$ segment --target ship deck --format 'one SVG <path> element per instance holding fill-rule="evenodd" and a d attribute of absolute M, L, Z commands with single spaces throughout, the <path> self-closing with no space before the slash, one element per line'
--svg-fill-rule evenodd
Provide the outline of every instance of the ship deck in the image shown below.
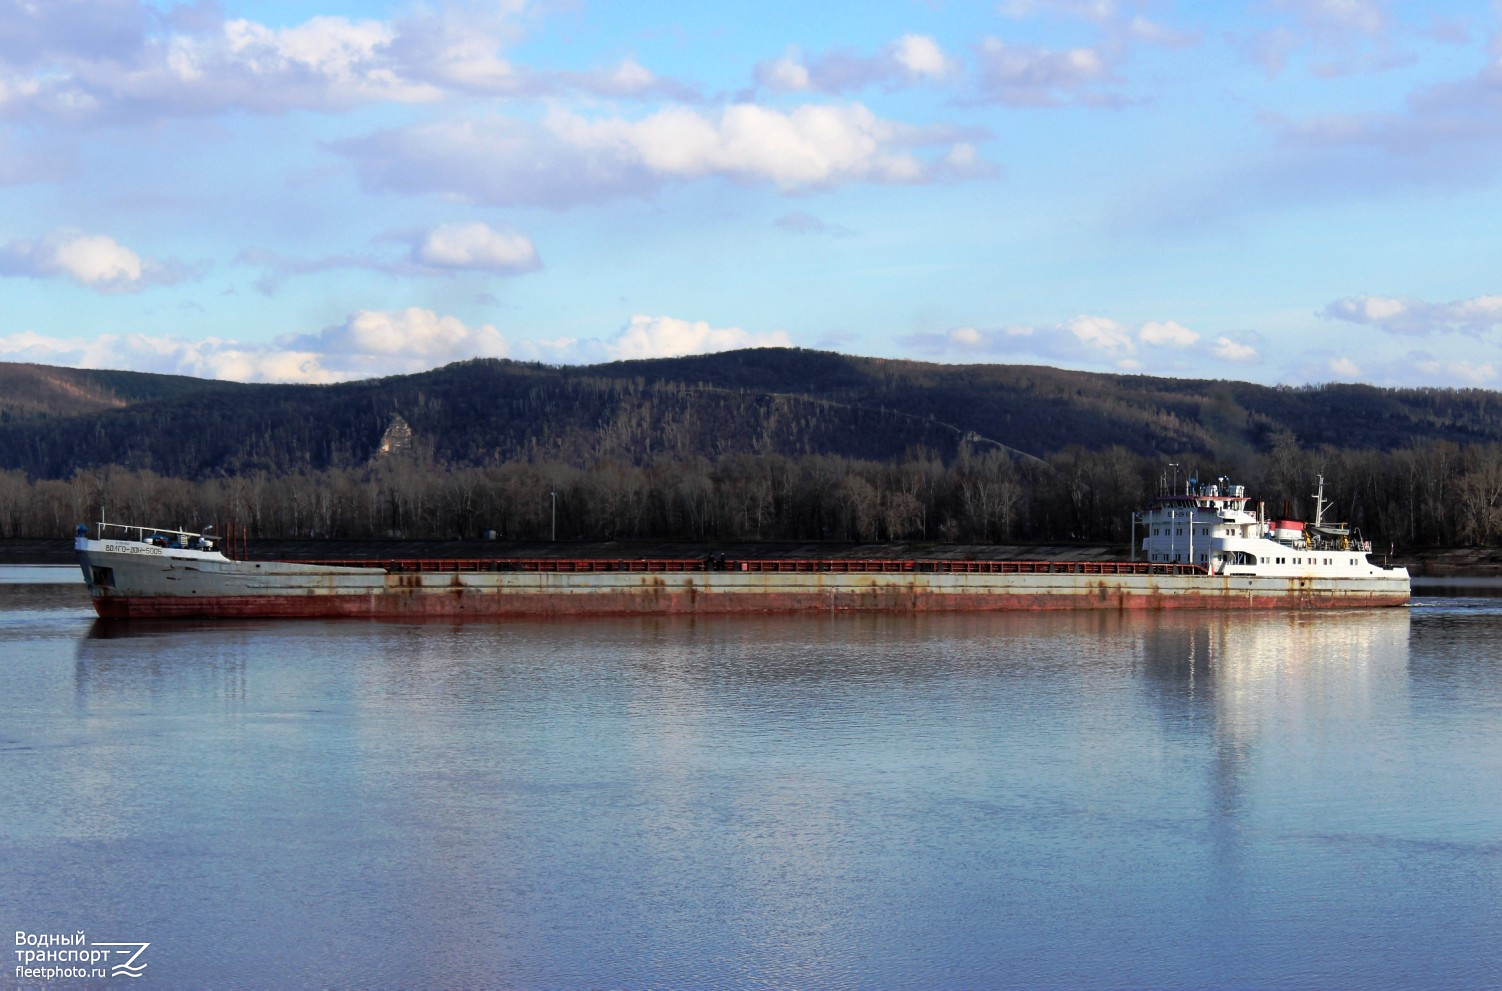
<path fill-rule="evenodd" d="M 751 573 L 902 574 L 1096 575 L 1105 576 L 1154 575 L 1201 576 L 1208 572 L 1199 565 L 1126 562 L 1023 560 L 1001 561 L 957 560 L 792 559 L 713 560 L 709 559 L 548 559 L 422 559 L 354 560 L 323 559 L 286 562 L 313 566 L 382 569 L 391 574 L 536 572 L 543 573 L 686 573 L 732 571 Z"/>

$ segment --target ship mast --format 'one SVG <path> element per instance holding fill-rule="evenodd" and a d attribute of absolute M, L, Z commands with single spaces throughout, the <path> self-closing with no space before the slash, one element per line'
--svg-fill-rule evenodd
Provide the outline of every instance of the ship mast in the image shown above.
<path fill-rule="evenodd" d="M 1323 498 L 1323 490 L 1324 484 L 1323 475 L 1322 473 L 1317 476 L 1318 480 L 1318 489 L 1314 496 L 1316 500 L 1316 510 L 1314 522 L 1315 529 L 1318 529 L 1322 524 L 1322 518 L 1324 510 L 1330 505 Z"/>

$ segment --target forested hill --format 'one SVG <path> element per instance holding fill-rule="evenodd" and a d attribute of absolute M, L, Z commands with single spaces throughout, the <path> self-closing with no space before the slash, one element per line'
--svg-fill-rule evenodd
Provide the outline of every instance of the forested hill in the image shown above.
<path fill-rule="evenodd" d="M 985 365 L 956 366 L 856 357 L 796 349 L 758 349 L 691 357 L 564 368 L 491 359 L 462 362 L 425 373 L 325 386 L 249 385 L 172 376 L 0 364 L 0 469 L 20 469 L 35 478 L 62 478 L 85 466 L 120 465 L 183 478 L 363 465 L 375 457 L 383 442 L 414 448 L 438 463 L 460 466 L 533 459 L 584 465 L 612 459 L 634 464 L 738 454 L 827 455 L 886 460 L 923 447 L 948 459 L 966 445 L 1044 458 L 1072 445 L 1093 449 L 1119 446 L 1141 455 L 1194 453 L 1224 462 L 1270 448 L 1277 437 L 1290 437 L 1302 447 L 1391 450 L 1417 441 L 1502 442 L 1502 394 L 1477 390 L 1396 390 L 1350 385 L 1273 389 L 1245 383 L 1094 374 L 1031 366 Z"/>
<path fill-rule="evenodd" d="M 71 417 L 99 411 L 118 409 L 143 401 L 177 398 L 208 389 L 232 390 L 245 387 L 232 383 L 217 383 L 184 376 L 56 367 L 32 364 L 0 363 L 0 424 L 57 417 Z"/>

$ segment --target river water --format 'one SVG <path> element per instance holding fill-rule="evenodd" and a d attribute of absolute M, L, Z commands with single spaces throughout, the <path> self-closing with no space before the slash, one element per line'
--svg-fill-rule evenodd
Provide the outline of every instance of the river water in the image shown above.
<path fill-rule="evenodd" d="M 88 942 L 148 942 L 140 987 L 895 988 L 1476 988 L 1502 985 L 1502 599 L 1455 587 L 1403 609 L 1317 614 L 845 616 L 436 625 L 359 622 L 98 623 L 77 583 L 41 585 L 35 572 L 0 588 L 0 922 L 7 948 L 3 987 L 119 986 L 122 978 L 17 979 L 14 934 L 87 934 Z"/>

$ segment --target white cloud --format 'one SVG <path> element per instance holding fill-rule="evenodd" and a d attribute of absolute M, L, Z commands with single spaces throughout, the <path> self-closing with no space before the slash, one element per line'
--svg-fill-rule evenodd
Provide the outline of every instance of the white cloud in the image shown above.
<path fill-rule="evenodd" d="M 1359 296 L 1343 298 L 1327 305 L 1319 314 L 1326 318 L 1376 327 L 1388 333 L 1422 336 L 1437 333 L 1459 333 L 1480 336 L 1502 327 L 1502 295 L 1486 295 L 1437 304 L 1406 297 Z"/>
<path fill-rule="evenodd" d="M 756 347 L 783 347 L 792 345 L 788 333 L 780 330 L 760 334 L 749 332 L 737 327 L 714 328 L 704 321 L 688 321 L 676 318 L 637 315 L 605 346 L 610 355 L 617 359 L 631 359 L 681 356 Z"/>
<path fill-rule="evenodd" d="M 640 118 L 586 117 L 557 108 L 540 126 L 506 118 L 451 121 L 381 132 L 366 138 L 335 143 L 332 147 L 353 159 L 368 185 L 408 192 L 437 192 L 495 204 L 533 204 L 562 207 L 609 198 L 649 193 L 665 183 L 720 177 L 748 183 L 770 183 L 788 192 L 853 183 L 921 183 L 986 174 L 986 167 L 951 132 L 917 128 L 885 120 L 858 104 L 835 106 L 811 104 L 785 111 L 749 104 L 733 104 L 714 114 L 677 106 Z M 944 150 L 938 159 L 921 157 L 914 149 L 935 146 Z"/>
<path fill-rule="evenodd" d="M 555 338 L 543 338 L 518 341 L 516 347 L 516 359 L 539 361 L 550 364 L 564 364 L 603 360 L 603 349 L 598 346 L 598 342 L 582 342 L 575 337 L 562 336 Z"/>
<path fill-rule="evenodd" d="M 76 365 L 86 346 L 85 342 L 79 340 L 69 341 L 37 334 L 33 331 L 24 331 L 0 337 L 0 357 L 7 361 L 53 364 Z"/>
<path fill-rule="evenodd" d="M 470 4 L 417 8 L 416 12 L 392 22 L 393 37 L 384 50 L 394 71 L 409 80 L 426 82 L 443 91 L 485 96 L 546 97 L 575 93 L 611 98 L 638 98 L 661 97 L 697 101 L 700 96 L 689 86 L 659 76 L 633 58 L 625 58 L 612 66 L 586 71 L 540 70 L 516 63 L 501 53 L 522 38 L 528 4 L 517 0 L 495 4 Z"/>
<path fill-rule="evenodd" d="M 1009 44 L 996 37 L 986 37 L 978 48 L 980 66 L 976 81 L 976 99 L 982 102 L 994 102 L 1012 106 L 1053 106 L 1074 103 L 1101 105 L 1119 104 L 1122 98 L 1103 91 L 1100 85 L 1113 81 L 1110 61 L 1103 50 L 1089 47 L 1055 50 L 1033 46 Z"/>
<path fill-rule="evenodd" d="M 28 331 L 0 338 L 0 359 L 76 367 L 143 371 L 242 381 L 325 383 L 356 377 L 352 374 L 340 374 L 326 368 L 317 354 L 250 345 L 213 338 L 189 340 L 174 337 L 137 334 L 105 334 L 93 339 L 45 337 Z"/>
<path fill-rule="evenodd" d="M 274 29 L 246 20 L 227 20 L 220 35 L 197 39 L 173 39 L 169 64 L 180 82 L 204 87 L 228 103 L 265 111 L 285 107 L 342 108 L 369 102 L 422 102 L 438 98 L 437 88 L 405 78 L 387 59 L 386 52 L 395 36 L 391 26 L 383 22 L 322 16 L 291 27 Z"/>
<path fill-rule="evenodd" d="M 20 105 L 38 96 L 41 90 L 41 84 L 34 80 L 22 78 L 8 80 L 0 77 L 0 108 L 4 108 L 8 105 Z"/>
<path fill-rule="evenodd" d="M 443 223 L 427 230 L 390 232 L 377 240 L 407 245 L 407 256 L 401 259 L 375 253 L 335 255 L 308 259 L 290 258 L 260 247 L 243 249 L 235 261 L 264 270 L 256 282 L 257 290 L 273 296 L 287 278 L 338 270 L 365 270 L 405 277 L 432 277 L 464 272 L 476 272 L 506 276 L 523 274 L 541 269 L 541 260 L 531 239 L 520 233 L 497 230 L 482 222 Z"/>
<path fill-rule="evenodd" d="M 421 8 L 393 23 L 393 36 L 386 49 L 390 58 L 407 76 L 447 89 L 476 94 L 501 95 L 525 92 L 532 83 L 527 72 L 500 54 L 506 46 L 519 40 L 521 3 L 507 2 L 487 6 Z"/>
<path fill-rule="evenodd" d="M 755 77 L 760 84 L 778 92 L 796 92 L 810 90 L 814 87 L 810 71 L 802 62 L 799 53 L 791 52 L 781 58 L 757 64 L 755 71 Z"/>
<path fill-rule="evenodd" d="M 1397 358 L 1371 356 L 1358 363 L 1347 356 L 1325 351 L 1311 351 L 1294 367 L 1285 371 L 1283 379 L 1294 381 L 1354 381 L 1392 388 L 1415 387 L 1496 388 L 1499 383 L 1499 370 L 1495 362 L 1437 357 L 1427 352 L 1415 351 Z"/>
<path fill-rule="evenodd" d="M 393 40 L 393 32 L 388 24 L 372 20 L 352 21 L 344 17 L 317 16 L 300 25 L 275 30 L 244 19 L 228 20 L 223 27 L 223 38 L 228 51 L 240 66 L 255 75 L 274 78 L 289 72 L 297 72 L 347 84 L 368 85 L 372 78 L 390 82 L 390 74 L 371 70 L 382 49 Z M 187 45 L 179 45 L 173 52 L 182 76 L 198 79 L 202 74 L 192 63 L 193 52 Z"/>
<path fill-rule="evenodd" d="M 1498 370 L 1492 362 L 1443 360 L 1425 357 L 1411 357 L 1407 365 L 1426 382 L 1450 382 L 1465 386 L 1478 387 L 1495 386 L 1498 382 Z"/>
<path fill-rule="evenodd" d="M 81 284 L 93 286 L 103 286 L 139 283 L 142 275 L 142 261 L 139 255 L 104 235 L 80 235 L 55 244 L 48 261 Z"/>
<path fill-rule="evenodd" d="M 981 331 L 971 326 L 963 326 L 949 332 L 949 341 L 958 346 L 968 348 L 976 348 L 982 346 L 985 338 Z"/>
<path fill-rule="evenodd" d="M 1125 33 L 1131 40 L 1173 48 L 1184 48 L 1197 44 L 1198 36 L 1194 33 L 1178 30 L 1161 22 L 1151 20 L 1140 15 L 1135 15 L 1126 22 Z"/>
<path fill-rule="evenodd" d="M 808 58 L 798 49 L 790 49 L 780 58 L 759 63 L 753 72 L 758 84 L 776 92 L 796 92 L 812 90 L 833 94 L 845 93 L 873 86 L 893 90 L 916 84 L 942 81 L 959 73 L 960 63 L 945 52 L 936 39 L 926 35 L 906 34 L 874 55 L 866 56 L 836 51 Z"/>
<path fill-rule="evenodd" d="M 413 259 L 420 264 L 440 269 L 484 271 L 499 274 L 508 274 L 531 271 L 539 267 L 540 261 L 535 247 L 530 239 L 518 233 L 500 232 L 481 222 L 443 224 L 431 229 L 413 248 Z"/>
<path fill-rule="evenodd" d="M 571 337 L 511 341 L 492 324 L 471 325 L 453 316 L 418 307 L 392 311 L 362 310 L 318 332 L 285 334 L 265 344 L 216 338 L 190 340 L 174 336 L 131 333 L 69 338 L 51 337 L 28 331 L 0 337 L 0 360 L 80 367 L 146 371 L 242 381 L 322 383 L 420 371 L 450 362 L 477 357 L 508 357 L 561 363 L 686 355 L 752 347 L 791 346 L 785 330 L 758 333 L 668 317 L 635 316 L 613 338 L 581 340 Z"/>
<path fill-rule="evenodd" d="M 1224 361 L 1236 363 L 1260 363 L 1261 358 L 1256 348 L 1248 344 L 1236 341 L 1226 336 L 1221 336 L 1216 338 L 1211 350 L 1214 355 Z"/>
<path fill-rule="evenodd" d="M 291 350 L 310 351 L 325 355 L 399 357 L 417 367 L 428 367 L 435 363 L 477 357 L 505 357 L 510 350 L 506 338 L 491 324 L 472 328 L 453 316 L 443 316 L 429 309 L 410 307 L 399 311 L 360 310 L 341 323 L 309 335 L 292 335 L 277 339 L 278 345 Z"/>
<path fill-rule="evenodd" d="M 956 71 L 956 62 L 945 53 L 935 39 L 922 35 L 908 34 L 899 39 L 891 48 L 892 58 L 913 78 L 941 79 Z"/>
<path fill-rule="evenodd" d="M 538 72 L 514 65 L 501 53 L 519 38 L 520 3 L 423 7 L 391 21 L 320 15 L 289 26 L 272 26 L 243 18 L 224 18 L 215 4 L 181 5 L 164 14 L 141 0 L 113 0 L 83 4 L 65 0 L 20 4 L 0 3 L 0 111 L 55 119 L 195 116 L 237 109 L 258 113 L 279 113 L 296 109 L 342 111 L 374 103 L 425 103 L 455 94 L 543 97 L 578 92 L 609 97 L 667 96 L 697 99 L 690 88 L 658 77 L 630 58 L 603 70 L 584 72 Z"/>
<path fill-rule="evenodd" d="M 188 274 L 179 266 L 146 259 L 108 236 L 69 228 L 58 230 L 38 240 L 14 240 L 0 247 L 0 275 L 22 276 L 36 278 L 63 276 L 82 286 L 104 293 L 134 292 L 151 285 L 173 284 Z"/>
<path fill-rule="evenodd" d="M 1391 298 L 1375 297 L 1353 297 L 1340 300 L 1328 305 L 1324 312 L 1326 316 L 1362 323 L 1375 323 L 1388 322 L 1405 317 L 1413 307 L 1413 302 Z"/>
<path fill-rule="evenodd" d="M 344 322 L 310 334 L 288 334 L 264 344 L 212 338 L 194 340 L 134 333 L 101 335 L 92 339 L 47 337 L 28 331 L 0 338 L 0 359 L 79 367 L 148 371 L 232 380 L 320 383 L 418 371 L 472 357 L 505 357 L 512 349 L 503 335 L 493 325 L 470 326 L 455 318 L 418 307 L 391 312 L 364 310 L 350 315 Z"/>
<path fill-rule="evenodd" d="M 727 107 L 717 119 L 686 109 L 669 109 L 635 121 L 619 119 L 589 120 L 570 114 L 556 115 L 553 129 L 575 148 L 640 163 L 652 174 L 687 179 L 719 174 L 772 182 L 787 189 L 852 179 L 886 182 L 916 180 L 925 167 L 911 155 L 897 149 L 904 136 L 902 127 L 882 120 L 861 105 L 842 107 L 807 105 L 786 113 L 748 103 Z"/>
<path fill-rule="evenodd" d="M 1089 351 L 1103 352 L 1109 355 L 1129 355 L 1135 351 L 1135 344 L 1129 331 L 1116 321 L 1108 318 L 1082 315 L 1064 323 L 1062 328 L 1070 333 Z"/>
<path fill-rule="evenodd" d="M 998 6 L 998 12 L 1003 16 L 1015 19 L 1027 18 L 1043 14 L 1061 15 L 1100 23 L 1118 17 L 1120 6 L 1116 0 L 1003 0 Z"/>
<path fill-rule="evenodd" d="M 1105 316 L 1082 315 L 1053 326 L 1012 325 L 994 330 L 963 325 L 944 334 L 919 334 L 904 338 L 903 343 L 917 350 L 933 354 L 956 352 L 968 354 L 1021 355 L 1078 366 L 1105 364 L 1120 371 L 1183 371 L 1187 362 L 1217 361 L 1235 363 L 1260 363 L 1261 359 L 1254 345 L 1223 336 L 1207 343 L 1201 334 L 1175 321 L 1150 321 L 1133 328 Z"/>
<path fill-rule="evenodd" d="M 978 151 L 974 145 L 968 142 L 957 142 L 948 150 L 940 161 L 940 171 L 956 177 L 979 176 L 989 174 L 990 168 L 980 159 Z"/>
<path fill-rule="evenodd" d="M 1026 325 L 1014 325 L 998 329 L 984 329 L 971 326 L 964 326 L 951 330 L 944 338 L 945 343 L 962 350 L 979 352 L 992 351 L 1007 351 L 1027 347 L 1023 340 L 1036 337 L 1040 340 L 1056 336 L 1061 328 L 1037 328 Z"/>
<path fill-rule="evenodd" d="M 1307 69 L 1313 77 L 1324 79 L 1379 72 L 1411 65 L 1417 58 L 1411 53 L 1394 47 L 1388 38 L 1390 21 L 1386 0 L 1275 0 L 1262 6 L 1261 12 L 1273 14 L 1274 22 L 1230 37 L 1249 61 L 1262 67 L 1270 79 L 1276 77 L 1286 68 L 1291 53 L 1302 52 L 1308 56 Z"/>
<path fill-rule="evenodd" d="M 1329 371 L 1335 378 L 1345 380 L 1360 380 L 1363 375 L 1361 368 L 1349 358 L 1343 356 L 1329 360 L 1328 366 Z"/>
<path fill-rule="evenodd" d="M 1387 22 L 1384 5 L 1376 0 L 1276 0 L 1274 6 L 1293 13 L 1307 29 L 1338 35 L 1354 34 L 1373 36 L 1382 34 Z"/>
<path fill-rule="evenodd" d="M 85 56 L 70 51 L 38 66 L 28 79 L 34 86 L 23 106 L 36 113 L 67 118 L 197 115 L 234 108 L 273 113 L 299 108 L 338 110 L 373 102 L 417 102 L 437 99 L 442 91 L 425 82 L 408 78 L 387 57 L 394 36 L 392 27 L 384 22 L 323 16 L 286 28 L 273 28 L 244 19 L 224 20 L 200 32 L 153 35 L 141 38 L 124 59 L 106 51 Z"/>
<path fill-rule="evenodd" d="M 626 59 L 614 68 L 600 75 L 600 88 L 614 95 L 624 95 L 643 92 L 651 89 L 657 81 L 654 74 L 634 60 Z"/>
<path fill-rule="evenodd" d="M 0 5 L 0 62 L 22 67 L 41 65 L 60 58 L 83 60 L 105 58 L 128 59 L 144 45 L 150 25 L 150 9 L 136 0 L 115 0 L 101 3 L 94 0 L 49 0 L 45 2 L 18 2 L 10 0 Z"/>
<path fill-rule="evenodd" d="M 1148 344 L 1187 347 L 1197 342 L 1201 335 L 1173 321 L 1150 322 L 1143 325 L 1138 332 L 1139 339 Z"/>
<path fill-rule="evenodd" d="M 614 66 L 594 71 L 578 73 L 557 73 L 539 78 L 558 90 L 576 89 L 588 94 L 610 98 L 645 98 L 660 97 L 697 103 L 699 96 L 692 88 L 674 80 L 662 78 L 633 59 L 628 58 Z"/>
<path fill-rule="evenodd" d="M 1109 37 L 1181 48 L 1195 42 L 1195 36 L 1158 21 L 1151 20 L 1137 9 L 1141 5 L 1117 0 L 1004 0 L 998 7 L 998 14 L 1013 19 L 1023 19 L 1041 16 L 1054 16 L 1087 22 L 1103 30 Z"/>

